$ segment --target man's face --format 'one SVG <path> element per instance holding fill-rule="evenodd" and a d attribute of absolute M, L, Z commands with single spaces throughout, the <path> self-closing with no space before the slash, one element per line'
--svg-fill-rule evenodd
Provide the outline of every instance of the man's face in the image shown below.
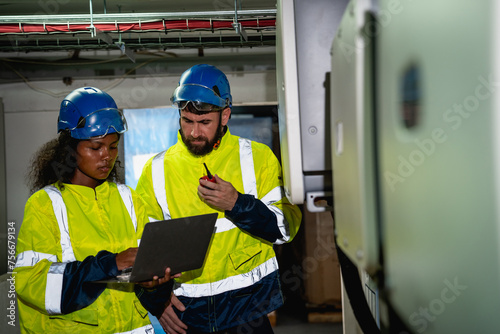
<path fill-rule="evenodd" d="M 205 155 L 211 152 L 215 143 L 220 139 L 222 132 L 222 128 L 226 125 L 229 118 L 230 110 L 231 109 L 227 108 L 222 111 L 211 112 L 201 115 L 189 112 L 185 109 L 181 110 L 180 121 L 180 128 L 181 138 L 191 153 L 195 155 Z"/>

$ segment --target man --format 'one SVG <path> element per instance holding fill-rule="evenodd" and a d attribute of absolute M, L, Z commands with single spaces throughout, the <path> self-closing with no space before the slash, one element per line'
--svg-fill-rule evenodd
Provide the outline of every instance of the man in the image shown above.
<path fill-rule="evenodd" d="M 194 66 L 183 73 L 172 97 L 172 103 L 180 109 L 180 127 L 178 143 L 148 161 L 138 182 L 137 191 L 150 206 L 149 216 L 157 220 L 219 212 L 216 228 L 204 265 L 201 269 L 183 273 L 174 286 L 173 305 L 168 307 L 159 321 L 167 333 L 273 333 L 267 314 L 283 304 L 278 272 L 278 265 L 272 245 L 291 241 L 300 226 L 301 213 L 298 207 L 290 204 L 283 193 L 280 164 L 271 150 L 265 145 L 231 135 L 227 127 L 231 112 L 232 101 L 229 83 L 224 73 L 214 66 L 202 64 Z M 208 175 L 205 164 L 214 175 L 211 180 L 200 177 Z"/>

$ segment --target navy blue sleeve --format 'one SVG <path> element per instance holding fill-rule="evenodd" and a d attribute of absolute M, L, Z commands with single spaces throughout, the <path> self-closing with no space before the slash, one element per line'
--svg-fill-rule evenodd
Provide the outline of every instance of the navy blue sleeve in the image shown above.
<path fill-rule="evenodd" d="M 143 306 L 147 310 L 153 315 L 158 318 L 161 317 L 170 299 L 174 282 L 172 278 L 171 280 L 153 289 L 148 289 L 144 288 L 139 285 L 135 284 L 135 291 L 136 295 Z"/>
<path fill-rule="evenodd" d="M 252 195 L 239 193 L 236 203 L 231 211 L 225 210 L 225 216 L 240 228 L 255 236 L 259 237 L 272 243 L 278 239 L 283 237 L 277 225 L 277 219 L 275 214 L 261 201 Z"/>
<path fill-rule="evenodd" d="M 96 283 L 91 283 L 94 281 L 108 279 L 117 276 L 119 272 L 116 263 L 116 254 L 105 251 L 101 251 L 95 256 L 89 256 L 82 261 L 76 261 L 68 263 L 65 268 L 63 276 L 63 283 L 61 301 L 61 310 L 62 314 L 67 314 L 81 309 L 88 306 L 94 302 L 106 288 L 106 284 Z"/>

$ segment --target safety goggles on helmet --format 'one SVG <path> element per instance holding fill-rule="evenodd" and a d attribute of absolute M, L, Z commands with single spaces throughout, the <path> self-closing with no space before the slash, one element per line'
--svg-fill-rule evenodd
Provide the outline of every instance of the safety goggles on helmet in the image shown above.
<path fill-rule="evenodd" d="M 207 112 L 218 111 L 223 109 L 215 105 L 198 101 L 179 101 L 174 105 L 178 108 L 182 110 L 186 108 L 189 103 L 198 111 L 201 112 Z"/>
<path fill-rule="evenodd" d="M 213 89 L 200 84 L 190 83 L 186 84 L 182 84 L 176 88 L 171 98 L 173 106 L 183 110 L 190 101 L 198 111 L 214 111 L 217 109 L 222 109 L 231 106 L 231 101 L 227 98 L 225 99 L 219 96 L 221 95 Z"/>
<path fill-rule="evenodd" d="M 69 129 L 72 137 L 78 139 L 102 138 L 111 133 L 124 133 L 128 128 L 126 120 L 123 114 L 120 110 L 112 108 L 107 108 L 95 111 L 91 113 L 84 118 L 82 117 L 79 121 L 76 127 Z"/>

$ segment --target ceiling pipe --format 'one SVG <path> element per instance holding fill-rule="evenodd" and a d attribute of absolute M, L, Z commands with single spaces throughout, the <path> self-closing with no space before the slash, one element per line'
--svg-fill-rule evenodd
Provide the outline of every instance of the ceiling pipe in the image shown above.
<path fill-rule="evenodd" d="M 235 11 L 207 11 L 203 12 L 176 12 L 154 13 L 120 13 L 98 14 L 88 15 L 90 14 L 72 14 L 50 15 L 22 15 L 0 16 L 0 23 L 37 23 L 41 22 L 50 23 L 65 23 L 69 21 L 74 22 L 88 22 L 90 21 L 103 23 L 116 22 L 129 22 L 132 20 L 139 20 L 143 21 L 167 19 L 222 18 L 234 19 Z M 242 10 L 238 11 L 238 17 L 244 17 L 269 16 L 276 16 L 276 9 L 266 9 L 262 10 Z"/>

